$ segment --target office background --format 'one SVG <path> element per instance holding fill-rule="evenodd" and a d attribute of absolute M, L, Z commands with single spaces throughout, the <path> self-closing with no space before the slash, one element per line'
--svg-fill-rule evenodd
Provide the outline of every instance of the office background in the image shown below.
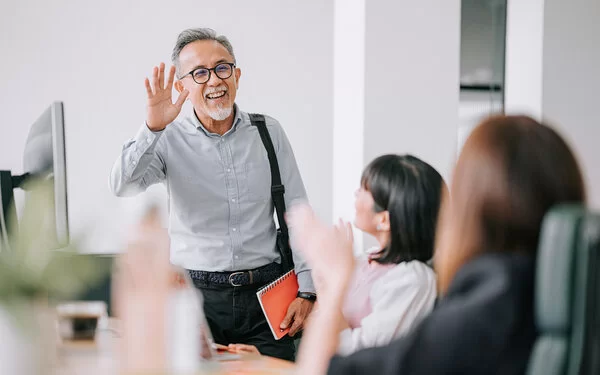
<path fill-rule="evenodd" d="M 235 0 L 227 2 L 180 0 L 167 3 L 155 0 L 93 2 L 69 0 L 47 2 L 28 0 L 13 2 L 0 2 L 0 70 L 4 73 L 0 85 L 0 168 L 22 172 L 22 153 L 29 126 L 54 99 L 65 102 L 70 231 L 74 237 L 86 236 L 84 251 L 110 253 L 120 251 L 127 227 L 148 199 L 157 200 L 166 209 L 165 189 L 158 185 L 147 195 L 131 199 L 114 198 L 108 190 L 108 175 L 124 141 L 133 136 L 145 118 L 144 78 L 158 62 L 167 61 L 178 32 L 187 27 L 210 26 L 231 39 L 242 74 L 237 100 L 243 110 L 268 113 L 280 120 L 292 143 L 311 201 L 320 216 L 329 222 L 339 217 L 352 218 L 353 196 L 362 167 L 375 156 L 386 152 L 413 153 L 432 163 L 448 179 L 460 144 L 477 114 L 470 97 L 458 89 L 464 78 L 482 66 L 502 67 L 505 73 L 505 100 L 508 113 L 524 112 L 552 121 L 573 145 L 585 169 L 592 205 L 600 206 L 600 153 L 596 144 L 600 138 L 597 112 L 600 57 L 600 1 L 594 0 L 544 0 L 510 1 L 506 13 L 506 59 L 487 40 L 497 38 L 485 22 L 472 28 L 461 27 L 461 17 L 484 18 L 497 1 L 469 0 L 471 13 L 465 15 L 459 0 L 394 1 L 388 0 Z M 461 48 L 461 40 L 470 40 L 471 48 Z M 493 68 L 491 80 L 502 79 Z"/>

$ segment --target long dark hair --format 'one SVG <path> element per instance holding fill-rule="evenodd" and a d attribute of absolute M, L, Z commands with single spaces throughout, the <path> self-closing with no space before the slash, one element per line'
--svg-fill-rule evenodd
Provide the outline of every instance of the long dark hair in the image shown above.
<path fill-rule="evenodd" d="M 475 129 L 465 143 L 454 172 L 449 204 L 445 203 L 442 210 L 435 264 L 441 292 L 446 291 L 458 269 L 472 258 L 484 252 L 518 252 L 535 254 L 542 220 L 547 211 L 555 204 L 585 202 L 585 192 L 582 174 L 573 153 L 565 142 L 553 129 L 525 116 L 498 116 L 486 120 Z"/>
<path fill-rule="evenodd" d="M 375 204 L 374 210 L 377 212 L 388 211 L 390 223 L 390 243 L 374 258 L 378 262 L 384 264 L 415 260 L 424 262 L 431 259 L 434 250 L 436 226 L 443 192 L 447 190 L 442 177 L 432 166 L 412 155 L 398 155 L 391 154 L 378 157 L 369 164 L 362 173 L 361 186 L 372 194 Z"/>

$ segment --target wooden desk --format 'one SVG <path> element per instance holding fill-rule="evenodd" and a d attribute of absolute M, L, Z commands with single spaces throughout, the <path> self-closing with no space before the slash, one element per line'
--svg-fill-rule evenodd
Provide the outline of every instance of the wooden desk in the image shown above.
<path fill-rule="evenodd" d="M 118 360 L 116 350 L 119 339 L 114 331 L 102 330 L 97 332 L 95 341 L 65 341 L 58 346 L 58 361 L 56 375 L 118 375 Z M 262 356 L 250 356 L 238 361 L 232 361 L 209 363 L 210 367 L 199 374 L 232 375 L 282 374 L 294 374 L 294 363 L 274 358 Z"/>

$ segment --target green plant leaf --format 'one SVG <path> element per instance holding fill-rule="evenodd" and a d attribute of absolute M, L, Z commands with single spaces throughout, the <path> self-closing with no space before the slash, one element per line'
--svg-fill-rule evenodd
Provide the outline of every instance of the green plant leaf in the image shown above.
<path fill-rule="evenodd" d="M 62 299 L 72 298 L 83 290 L 94 286 L 111 271 L 109 265 L 93 257 L 80 255 L 77 244 L 82 242 L 73 238 L 68 248 L 53 250 L 56 239 L 54 220 L 54 200 L 51 180 L 27 182 L 26 188 L 27 194 L 19 225 L 11 225 L 11 228 L 19 228 L 9 233 L 10 251 L 3 249 L 0 253 L 0 302 L 6 311 L 13 312 L 22 311 L 23 301 L 34 301 L 39 298 Z"/>

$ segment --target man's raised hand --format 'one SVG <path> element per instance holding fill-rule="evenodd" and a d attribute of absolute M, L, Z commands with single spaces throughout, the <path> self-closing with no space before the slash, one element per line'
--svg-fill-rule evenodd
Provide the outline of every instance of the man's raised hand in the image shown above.
<path fill-rule="evenodd" d="M 154 67 L 151 81 L 146 77 L 145 84 L 148 99 L 147 106 L 147 118 L 146 120 L 148 128 L 153 131 L 161 131 L 178 116 L 185 101 L 189 93 L 185 88 L 179 95 L 175 103 L 172 102 L 172 90 L 175 73 L 175 68 L 173 65 L 170 69 L 168 79 L 165 85 L 165 64 L 161 63 L 158 67 Z"/>

